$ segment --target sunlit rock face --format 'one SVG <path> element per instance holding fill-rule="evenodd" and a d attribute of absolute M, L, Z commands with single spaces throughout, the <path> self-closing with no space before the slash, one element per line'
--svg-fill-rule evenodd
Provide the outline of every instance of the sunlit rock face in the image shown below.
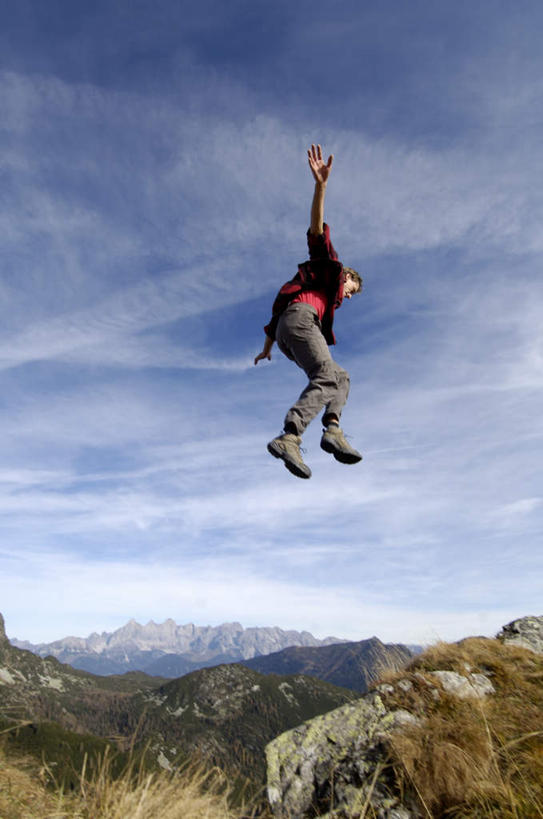
<path fill-rule="evenodd" d="M 514 645 L 531 650 L 539 654 L 543 654 L 543 616 L 529 616 L 515 620 L 504 626 L 497 637 L 506 645 Z"/>
<path fill-rule="evenodd" d="M 416 720 L 414 716 L 401 709 L 388 710 L 379 692 L 372 692 L 356 702 L 345 705 L 283 734 L 271 742 L 266 749 L 268 772 L 268 800 L 276 819 L 307 819 L 317 817 L 343 817 L 358 815 L 365 804 L 372 807 L 382 819 L 409 819 L 418 815 L 399 802 L 392 792 L 389 769 L 382 764 L 386 758 L 386 739 L 395 730 Z"/>

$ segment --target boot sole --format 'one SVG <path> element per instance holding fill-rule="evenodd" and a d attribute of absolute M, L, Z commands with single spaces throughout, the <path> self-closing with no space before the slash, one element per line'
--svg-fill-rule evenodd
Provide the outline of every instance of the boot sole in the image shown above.
<path fill-rule="evenodd" d="M 311 477 L 311 470 L 306 466 L 307 472 L 304 472 L 297 464 L 286 457 L 283 450 L 272 442 L 267 445 L 268 452 L 274 457 L 283 461 L 285 466 L 291 473 L 300 478 L 307 479 Z"/>
<path fill-rule="evenodd" d="M 333 443 L 325 440 L 320 442 L 321 449 L 333 455 L 336 460 L 345 464 L 354 464 L 360 462 L 362 459 L 362 455 L 344 452 L 335 448 Z"/>

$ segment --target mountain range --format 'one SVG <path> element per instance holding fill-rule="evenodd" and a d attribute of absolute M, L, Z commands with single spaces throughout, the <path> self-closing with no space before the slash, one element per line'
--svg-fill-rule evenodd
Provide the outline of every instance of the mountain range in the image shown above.
<path fill-rule="evenodd" d="M 244 628 L 238 623 L 227 623 L 217 626 L 178 625 L 170 618 L 160 625 L 152 621 L 143 626 L 132 619 L 127 624 L 113 632 L 94 633 L 85 638 L 71 636 L 49 643 L 33 644 L 27 641 L 11 639 L 12 645 L 43 657 L 51 656 L 76 668 L 100 675 L 120 674 L 138 670 L 154 676 L 178 677 L 200 668 L 221 664 L 241 661 L 276 652 L 291 646 L 317 647 L 345 642 L 332 636 L 319 640 L 307 631 L 283 630 L 277 627 L 262 627 Z"/>
<path fill-rule="evenodd" d="M 235 783 L 248 783 L 258 790 L 263 785 L 265 772 L 264 746 L 272 738 L 310 718 L 355 699 L 357 694 L 314 678 L 300 675 L 264 675 L 236 663 L 201 669 L 172 681 L 132 672 L 119 676 L 99 676 L 61 663 L 53 657 L 42 658 L 29 651 L 11 645 L 5 634 L 3 618 L 0 614 L 0 729 L 7 737 L 8 748 L 45 757 L 54 767 L 57 780 L 65 774 L 67 787 L 74 787 L 74 766 L 88 747 L 97 755 L 109 744 L 116 752 L 125 750 L 132 744 L 152 765 L 173 768 L 189 759 L 200 758 L 227 771 Z"/>

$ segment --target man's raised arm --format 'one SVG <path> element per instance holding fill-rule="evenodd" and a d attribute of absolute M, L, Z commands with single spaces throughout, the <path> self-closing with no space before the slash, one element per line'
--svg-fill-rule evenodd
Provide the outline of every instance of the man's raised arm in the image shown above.
<path fill-rule="evenodd" d="M 322 235 L 324 228 L 324 202 L 326 187 L 331 170 L 333 161 L 333 155 L 330 155 L 326 164 L 323 159 L 321 146 L 312 144 L 310 150 L 308 150 L 308 160 L 311 171 L 315 181 L 315 189 L 312 203 L 311 212 L 310 232 L 314 235 Z"/>

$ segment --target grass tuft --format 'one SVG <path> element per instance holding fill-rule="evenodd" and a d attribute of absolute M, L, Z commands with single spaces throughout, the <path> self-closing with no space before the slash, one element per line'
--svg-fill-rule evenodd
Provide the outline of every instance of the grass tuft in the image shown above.
<path fill-rule="evenodd" d="M 470 638 L 457 644 L 438 644 L 413 661 L 405 672 L 386 676 L 390 684 L 406 678 L 412 683 L 408 691 L 396 691 L 388 700 L 389 705 L 406 708 L 419 717 L 419 722 L 394 735 L 390 745 L 395 776 L 401 790 L 415 793 L 422 813 L 429 817 L 453 819 L 476 817 L 483 819 L 543 819 L 543 657 L 525 649 L 503 645 L 494 639 Z M 440 684 L 429 672 L 440 669 L 455 671 L 465 676 L 472 673 L 482 673 L 488 676 L 496 690 L 495 694 L 482 698 L 461 699 L 440 689 Z"/>
<path fill-rule="evenodd" d="M 225 775 L 219 770 L 193 766 L 175 774 L 163 771 L 151 773 L 132 759 L 120 777 L 115 775 L 110 754 L 106 751 L 97 767 L 88 775 L 86 763 L 79 775 L 79 789 L 75 792 L 65 793 L 61 787 L 53 791 L 44 784 L 54 776 L 45 764 L 39 777 L 32 759 L 18 759 L 16 765 L 0 754 L 0 816 L 4 819 L 159 819 L 243 819 L 252 815 L 248 810 L 234 809 L 229 804 L 230 789 Z"/>

